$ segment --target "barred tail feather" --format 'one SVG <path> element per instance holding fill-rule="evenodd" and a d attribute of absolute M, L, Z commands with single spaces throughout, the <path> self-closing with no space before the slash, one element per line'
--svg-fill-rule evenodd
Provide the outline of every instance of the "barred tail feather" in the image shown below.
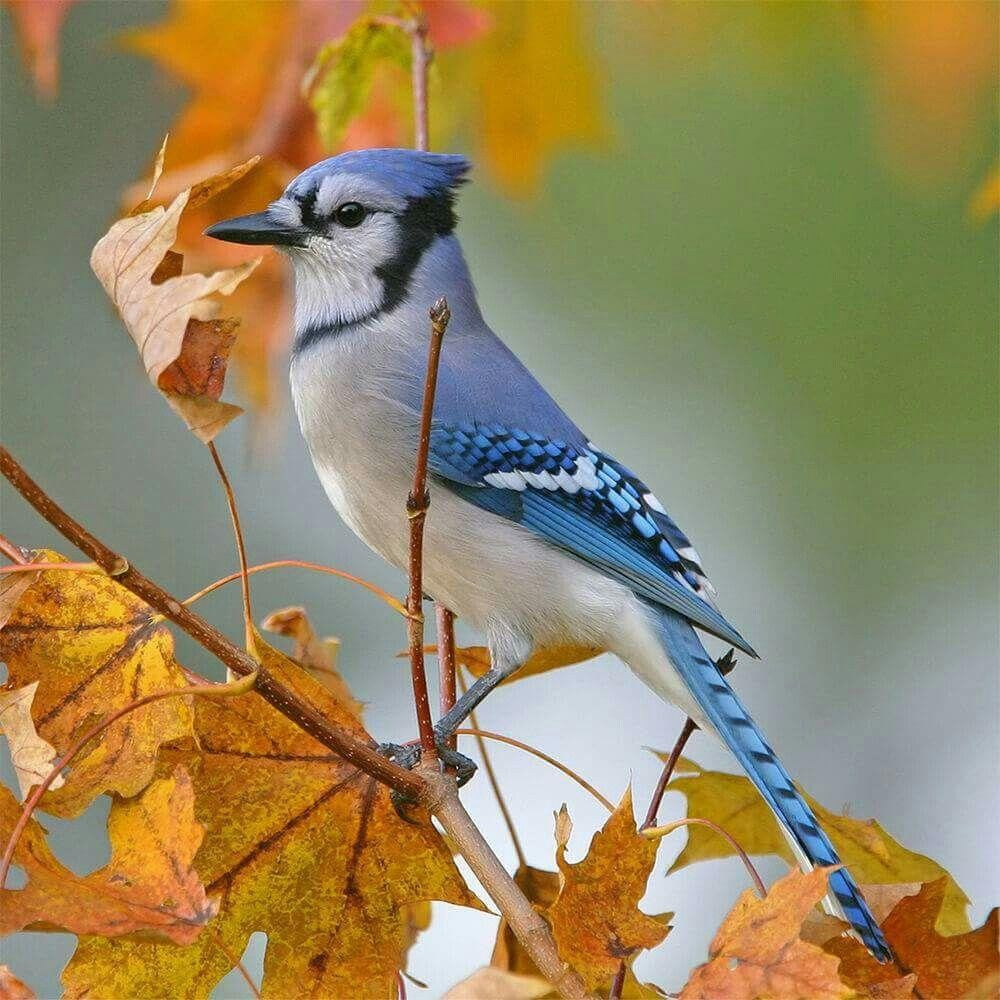
<path fill-rule="evenodd" d="M 703 646 L 689 622 L 674 611 L 659 609 L 658 631 L 666 653 L 705 715 L 774 812 L 800 861 L 811 867 L 840 865 L 840 859 L 827 836 L 758 728 Z M 854 880 L 845 869 L 831 873 L 828 886 L 836 906 L 864 944 L 880 962 L 892 961 L 892 953 Z"/>

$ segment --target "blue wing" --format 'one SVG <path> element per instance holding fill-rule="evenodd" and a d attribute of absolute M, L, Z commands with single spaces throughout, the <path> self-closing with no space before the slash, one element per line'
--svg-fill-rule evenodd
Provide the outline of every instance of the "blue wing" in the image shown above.
<path fill-rule="evenodd" d="M 639 595 L 674 610 L 707 631 L 756 657 L 756 653 L 713 604 L 714 591 L 689 541 L 642 482 L 618 462 L 589 445 L 579 446 L 498 423 L 435 423 L 431 432 L 430 468 L 446 485 L 471 503 L 516 522 L 631 588 Z"/>

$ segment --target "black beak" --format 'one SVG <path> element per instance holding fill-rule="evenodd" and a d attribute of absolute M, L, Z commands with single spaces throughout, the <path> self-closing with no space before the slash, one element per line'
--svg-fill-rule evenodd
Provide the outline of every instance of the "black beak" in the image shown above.
<path fill-rule="evenodd" d="M 240 244 L 304 247 L 309 233 L 305 229 L 284 227 L 273 221 L 265 211 L 224 220 L 209 227 L 204 231 L 204 235 L 223 241 Z"/>

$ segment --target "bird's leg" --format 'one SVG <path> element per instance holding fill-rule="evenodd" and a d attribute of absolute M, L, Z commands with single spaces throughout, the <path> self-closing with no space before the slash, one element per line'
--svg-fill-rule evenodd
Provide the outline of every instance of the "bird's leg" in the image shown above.
<path fill-rule="evenodd" d="M 476 769 L 476 764 L 468 757 L 448 747 L 448 740 L 467 718 L 492 690 L 520 667 L 520 662 L 508 666 L 492 667 L 482 676 L 476 680 L 434 727 L 435 739 L 438 756 L 442 763 L 455 769 L 457 782 L 460 787 L 471 778 Z M 382 752 L 400 766 L 412 769 L 420 761 L 421 749 L 419 745 L 404 745 L 388 743 L 380 745 Z"/>

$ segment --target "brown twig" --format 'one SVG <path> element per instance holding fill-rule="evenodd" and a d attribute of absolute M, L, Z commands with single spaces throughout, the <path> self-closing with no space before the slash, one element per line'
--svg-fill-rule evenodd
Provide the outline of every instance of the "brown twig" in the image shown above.
<path fill-rule="evenodd" d="M 559 956 L 549 927 L 509 874 L 462 805 L 453 780 L 439 773 L 427 773 L 428 792 L 425 801 L 504 917 L 521 944 L 525 947 L 538 969 L 565 999 L 578 1000 L 588 995 L 583 981 Z"/>
<path fill-rule="evenodd" d="M 433 761 L 436 754 L 435 740 L 428 695 L 423 650 L 424 620 L 422 606 L 423 531 L 430 500 L 426 485 L 431 425 L 442 341 L 450 318 L 447 302 L 442 296 L 430 310 L 431 332 L 425 381 L 418 443 L 413 480 L 406 507 L 409 524 L 409 537 L 408 646 L 416 712 L 424 761 Z"/>
<path fill-rule="evenodd" d="M 43 781 L 33 788 L 11 833 L 0 862 L 0 889 L 4 888 L 12 859 L 21 835 L 41 798 L 61 772 L 86 744 L 99 735 L 121 718 L 151 703 L 168 698 L 196 695 L 212 697 L 230 697 L 248 692 L 254 688 L 254 675 L 226 684 L 204 684 L 156 692 L 133 701 L 113 712 L 78 738 L 56 761 Z"/>
<path fill-rule="evenodd" d="M 411 81 L 414 116 L 414 148 L 421 151 L 427 151 L 429 147 L 428 69 L 433 56 L 433 50 L 427 45 L 428 25 L 423 13 L 418 10 L 409 17 L 402 17 L 394 15 L 380 15 L 371 19 L 376 23 L 390 26 L 401 31 L 408 36 L 411 46 Z"/>
<path fill-rule="evenodd" d="M 454 706 L 456 699 L 456 664 L 454 626 L 454 614 L 441 604 L 435 603 L 438 644 L 436 649 L 439 666 L 439 711 L 442 718 Z M 457 749 L 457 735 L 452 735 L 449 739 L 449 748 Z"/>
<path fill-rule="evenodd" d="M 0 552 L 15 564 L 24 564 L 28 562 L 27 558 L 22 550 L 5 536 L 0 533 Z"/>
<path fill-rule="evenodd" d="M 457 730 L 457 734 L 478 736 L 497 741 L 524 751 L 547 763 L 574 781 L 587 791 L 610 812 L 614 811 L 614 805 L 581 776 L 555 758 L 532 746 L 514 738 L 486 730 L 482 730 L 478 728 L 461 728 Z"/>
<path fill-rule="evenodd" d="M 678 761 L 689 738 L 698 727 L 691 718 L 687 718 L 681 732 L 674 745 L 662 770 L 640 829 L 643 830 L 655 826 L 657 821 L 657 814 L 668 784 Z"/>
<path fill-rule="evenodd" d="M 250 598 L 248 564 L 243 534 L 233 489 L 214 442 L 208 442 L 208 448 L 225 494 L 232 524 L 239 564 L 246 639 L 249 644 L 254 622 Z"/>
<path fill-rule="evenodd" d="M 380 753 L 374 743 L 361 741 L 328 720 L 311 705 L 275 678 L 243 650 L 236 646 L 212 625 L 190 610 L 95 537 L 53 501 L 28 475 L 6 448 L 0 446 L 0 472 L 40 515 L 123 586 L 174 623 L 237 674 L 244 676 L 260 671 L 255 691 L 277 710 L 329 749 L 367 773 L 405 795 L 419 797 L 425 786 L 420 776 L 397 766 Z"/>
<path fill-rule="evenodd" d="M 287 559 L 274 561 L 249 567 L 246 572 L 250 575 L 279 568 L 300 568 L 335 576 L 361 586 L 384 601 L 396 612 L 403 615 L 407 614 L 405 605 L 385 590 L 364 579 L 333 567 L 302 560 Z M 217 580 L 191 595 L 180 603 L 190 605 L 225 585 L 241 579 L 242 573 L 236 572 Z"/>

